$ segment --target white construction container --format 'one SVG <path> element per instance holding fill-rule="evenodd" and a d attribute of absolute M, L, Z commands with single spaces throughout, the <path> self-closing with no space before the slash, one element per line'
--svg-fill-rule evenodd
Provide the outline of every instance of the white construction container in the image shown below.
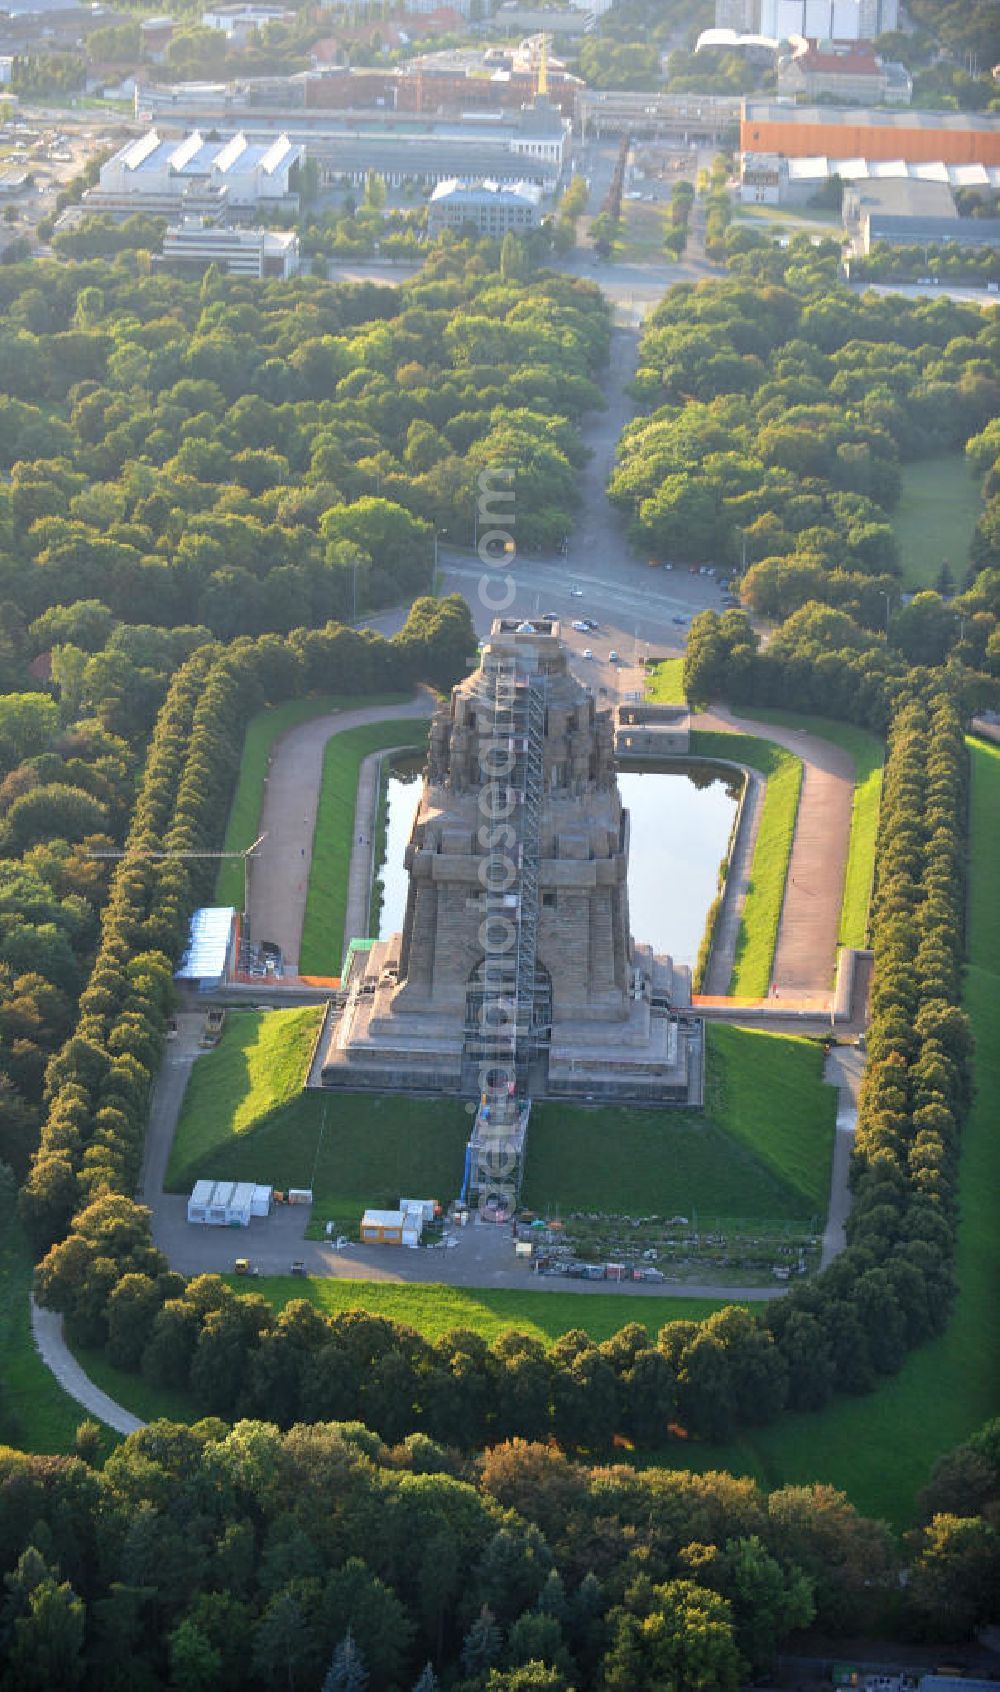
<path fill-rule="evenodd" d="M 420 1199 L 400 1198 L 400 1210 L 409 1213 L 419 1213 L 422 1222 L 429 1222 L 433 1220 L 435 1212 L 435 1201 L 431 1199 Z"/>
<path fill-rule="evenodd" d="M 311 1189 L 303 1189 L 289 1188 L 287 1194 L 287 1201 L 289 1205 L 300 1204 L 307 1204 L 311 1205 L 313 1201 L 313 1193 Z"/>
<path fill-rule="evenodd" d="M 208 1205 L 205 1218 L 207 1223 L 214 1226 L 226 1226 L 228 1221 L 228 1210 L 236 1184 L 230 1181 L 226 1182 L 222 1181 L 217 1183 Z"/>
<path fill-rule="evenodd" d="M 187 1208 L 187 1222 L 203 1225 L 207 1222 L 207 1212 L 215 1187 L 214 1181 L 204 1180 L 197 1181 L 189 1198 Z"/>
<path fill-rule="evenodd" d="M 267 1217 L 270 1213 L 272 1206 L 272 1196 L 273 1190 L 271 1186 L 254 1185 L 251 1205 L 251 1216 L 255 1218 Z"/>
<path fill-rule="evenodd" d="M 241 1183 L 236 1185 L 227 1206 L 227 1225 L 232 1226 L 248 1227 L 251 1219 L 254 1188 L 253 1183 Z"/>

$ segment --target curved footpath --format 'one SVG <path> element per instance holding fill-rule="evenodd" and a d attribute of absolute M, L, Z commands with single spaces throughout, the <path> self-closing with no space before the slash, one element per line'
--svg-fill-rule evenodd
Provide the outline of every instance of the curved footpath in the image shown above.
<path fill-rule="evenodd" d="M 692 719 L 693 728 L 757 736 L 782 746 L 803 760 L 803 778 L 772 969 L 772 981 L 780 998 L 830 993 L 834 975 L 849 846 L 855 775 L 852 757 L 832 743 L 808 732 L 738 716 L 724 707 L 714 707 Z"/>
<path fill-rule="evenodd" d="M 252 859 L 249 890 L 251 925 L 254 935 L 280 945 L 288 973 L 297 973 L 325 749 L 330 739 L 343 732 L 387 720 L 431 717 L 435 708 L 434 694 L 424 688 L 408 705 L 372 705 L 317 717 L 290 729 L 274 743 L 267 767 L 259 832 L 267 837 Z M 370 873 L 370 842 L 363 856 L 364 874 Z M 356 873 L 352 852 L 351 880 L 363 872 L 359 869 Z"/>
<path fill-rule="evenodd" d="M 30 1302 L 32 1332 L 37 1350 L 63 1390 L 90 1414 L 106 1425 L 125 1436 L 147 1426 L 144 1422 L 119 1405 L 93 1383 L 73 1356 L 64 1340 L 62 1318 L 58 1313 L 40 1308 L 31 1295 Z"/>

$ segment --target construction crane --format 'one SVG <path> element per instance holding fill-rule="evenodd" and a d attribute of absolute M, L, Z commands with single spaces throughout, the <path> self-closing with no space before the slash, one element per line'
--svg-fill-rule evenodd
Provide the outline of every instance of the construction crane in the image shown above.
<path fill-rule="evenodd" d="M 540 51 L 536 87 L 536 98 L 547 98 L 549 90 L 548 83 L 548 50 L 551 37 L 545 33 L 541 34 Z"/>
<path fill-rule="evenodd" d="M 245 925 L 248 919 L 248 868 L 249 860 L 268 837 L 266 831 L 244 850 L 228 850 L 206 851 L 192 850 L 148 849 L 138 850 L 131 848 L 91 850 L 87 855 L 90 859 L 104 859 L 119 860 L 131 855 L 144 859 L 167 860 L 197 860 L 202 859 L 219 860 L 242 859 L 244 864 L 244 894 L 242 917 Z"/>

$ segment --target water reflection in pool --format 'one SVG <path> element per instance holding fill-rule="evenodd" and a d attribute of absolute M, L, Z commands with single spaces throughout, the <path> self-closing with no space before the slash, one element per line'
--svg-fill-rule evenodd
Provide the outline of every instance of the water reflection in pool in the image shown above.
<path fill-rule="evenodd" d="M 402 859 L 409 839 L 420 795 L 424 756 L 405 757 L 400 756 L 392 759 L 385 784 L 387 808 L 385 839 L 385 857 L 376 877 L 382 888 L 377 937 L 382 939 L 402 929 L 409 880 Z"/>
<path fill-rule="evenodd" d="M 669 954 L 676 962 L 695 965 L 708 911 L 718 889 L 718 870 L 726 851 L 739 796 L 741 777 L 722 777 L 709 766 L 684 765 L 666 772 L 623 767 L 618 777 L 623 801 L 630 813 L 631 841 L 628 884 L 631 926 L 636 939 L 652 945 L 656 952 Z"/>
<path fill-rule="evenodd" d="M 636 938 L 673 957 L 676 962 L 695 964 L 708 910 L 717 891 L 719 864 L 724 857 L 738 799 L 739 779 L 724 778 L 704 765 L 679 765 L 668 772 L 625 767 L 619 774 L 621 793 L 631 817 L 629 895 L 632 929 Z M 378 874 L 382 892 L 377 937 L 385 938 L 403 927 L 408 880 L 402 859 L 419 799 L 422 757 L 393 759 L 386 783 L 387 815 L 384 860 Z"/>

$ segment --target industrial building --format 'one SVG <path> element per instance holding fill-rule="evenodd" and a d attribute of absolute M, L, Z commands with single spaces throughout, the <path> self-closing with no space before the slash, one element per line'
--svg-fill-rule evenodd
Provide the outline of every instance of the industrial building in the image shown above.
<path fill-rule="evenodd" d="M 983 249 L 1000 252 L 1000 219 L 960 218 L 949 184 L 943 182 L 886 179 L 854 183 L 845 190 L 843 212 L 845 225 L 852 234 L 855 253 L 867 255 L 875 243 L 897 246 L 928 246 L 956 243 L 970 250 Z"/>
<path fill-rule="evenodd" d="M 175 98 L 157 109 L 158 128 L 193 120 L 205 127 L 239 123 L 241 140 L 251 137 L 262 153 L 279 144 L 315 159 L 326 182 L 345 180 L 362 184 L 372 170 L 393 186 L 408 180 L 435 183 L 446 179 L 488 177 L 502 182 L 531 181 L 552 189 L 561 177 L 571 124 L 544 96 L 522 110 L 484 111 L 448 118 L 410 116 L 381 111 L 343 112 L 297 108 L 239 107 L 238 114 L 227 102 L 227 91 L 216 84 L 156 91 Z M 137 110 L 150 90 L 136 89 Z M 183 208 L 201 212 L 201 204 Z"/>
<path fill-rule="evenodd" d="M 537 226 L 540 220 L 541 192 L 537 184 L 524 181 L 504 184 L 489 180 L 467 182 L 451 179 L 438 184 L 431 196 L 428 207 L 428 233 L 432 238 L 445 228 L 459 229 L 471 224 L 481 235 L 500 239 L 509 232 L 522 234 Z"/>
<path fill-rule="evenodd" d="M 743 103 L 738 96 L 641 93 L 584 89 L 577 95 L 576 116 L 582 139 L 626 135 L 655 137 L 674 141 L 685 146 L 693 142 L 721 142 L 738 129 Z"/>
<path fill-rule="evenodd" d="M 741 158 L 741 198 L 744 203 L 804 205 L 836 176 L 846 183 L 857 185 L 886 181 L 943 183 L 946 187 L 980 191 L 986 195 L 1000 190 L 1000 166 L 968 165 L 949 165 L 940 160 L 910 165 L 903 159 L 877 160 L 820 156 L 788 159 L 775 154 L 744 153 Z"/>
<path fill-rule="evenodd" d="M 84 193 L 84 203 L 90 211 L 128 216 L 137 213 L 172 216 L 188 213 L 216 221 L 225 213 L 246 213 L 258 207 L 296 212 L 299 202 L 294 185 L 304 148 L 284 135 L 252 143 L 242 131 L 225 140 L 207 140 L 199 129 L 179 139 L 165 139 L 156 128 L 126 143 L 101 167 L 98 185 Z"/>
<path fill-rule="evenodd" d="M 821 156 L 832 158 L 993 165 L 1000 165 L 1000 118 L 983 114 L 910 110 L 904 111 L 827 106 L 799 106 L 774 100 L 747 98 L 743 103 L 740 125 L 740 152 L 779 155 L 788 159 Z"/>
<path fill-rule="evenodd" d="M 298 236 L 294 232 L 269 230 L 261 228 L 223 228 L 209 224 L 199 217 L 190 217 L 166 229 L 159 262 L 171 268 L 202 273 L 213 263 L 226 273 L 260 279 L 286 279 L 298 272 L 300 260 Z"/>

